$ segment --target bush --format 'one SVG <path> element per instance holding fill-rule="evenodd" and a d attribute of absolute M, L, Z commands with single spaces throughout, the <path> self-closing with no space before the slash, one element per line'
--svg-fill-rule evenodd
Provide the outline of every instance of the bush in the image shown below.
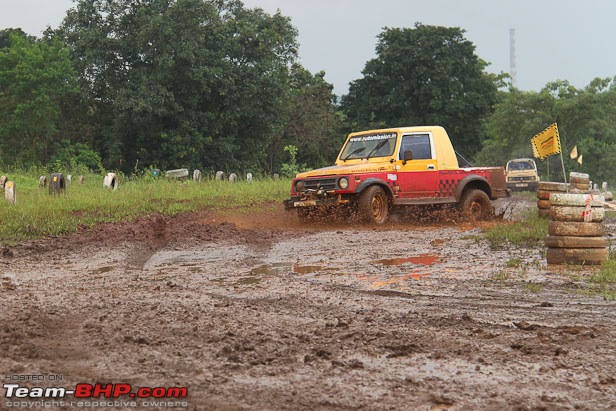
<path fill-rule="evenodd" d="M 59 170 L 69 170 L 83 174 L 87 171 L 100 172 L 103 170 L 100 155 L 85 144 L 81 143 L 73 143 L 64 139 L 61 143 L 57 144 L 54 156 L 50 159 L 50 171 Z"/>

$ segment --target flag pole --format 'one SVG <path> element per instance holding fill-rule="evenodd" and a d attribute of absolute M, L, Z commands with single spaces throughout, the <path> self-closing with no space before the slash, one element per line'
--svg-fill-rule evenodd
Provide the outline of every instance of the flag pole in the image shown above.
<path fill-rule="evenodd" d="M 562 151 L 561 149 L 560 156 L 562 166 L 563 174 L 564 181 L 566 185 L 566 191 L 568 194 L 568 186 L 567 181 L 565 168 L 563 156 Z"/>

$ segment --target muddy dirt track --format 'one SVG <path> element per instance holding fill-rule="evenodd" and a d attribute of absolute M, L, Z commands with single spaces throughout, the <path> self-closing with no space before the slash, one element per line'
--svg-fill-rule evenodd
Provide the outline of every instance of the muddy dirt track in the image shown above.
<path fill-rule="evenodd" d="M 305 227 L 274 205 L 270 211 L 257 214 L 217 215 L 207 212 L 188 214 L 171 219 L 155 216 L 124 224 L 104 225 L 70 236 L 20 244 L 0 250 L 0 373 L 6 385 L 74 387 L 77 383 L 129 383 L 136 387 L 188 387 L 188 397 L 158 407 L 135 399 L 136 408 L 125 405 L 92 408 L 49 404 L 15 407 L 2 395 L 0 409 L 356 410 L 616 410 L 616 304 L 584 292 L 586 270 L 546 266 L 542 248 L 491 250 L 480 236 L 480 227 L 445 221 L 419 223 L 398 218 L 383 228 L 332 226 Z M 7 376 L 45 375 L 44 382 L 15 382 Z M 62 381 L 49 381 L 48 375 L 62 376 Z"/>

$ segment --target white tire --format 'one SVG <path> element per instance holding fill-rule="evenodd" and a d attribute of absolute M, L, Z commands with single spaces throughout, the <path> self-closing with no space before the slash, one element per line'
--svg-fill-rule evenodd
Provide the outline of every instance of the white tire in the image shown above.
<path fill-rule="evenodd" d="M 604 196 L 600 195 L 596 196 L 592 196 L 589 194 L 573 194 L 555 193 L 550 196 L 549 205 L 572 206 L 586 207 L 587 201 L 591 200 L 591 207 L 603 207 L 603 202 L 605 202 Z"/>
<path fill-rule="evenodd" d="M 557 206 L 550 206 L 550 219 L 557 221 L 562 221 L 585 222 L 585 215 L 586 211 L 585 207 Z M 590 222 L 602 222 L 604 218 L 604 208 L 600 207 L 593 207 L 591 210 L 592 214 L 591 215 Z"/>

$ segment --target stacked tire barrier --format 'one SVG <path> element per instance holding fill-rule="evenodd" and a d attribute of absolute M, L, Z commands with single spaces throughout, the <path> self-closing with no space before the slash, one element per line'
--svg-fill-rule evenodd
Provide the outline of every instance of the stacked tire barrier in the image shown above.
<path fill-rule="evenodd" d="M 587 191 L 591 189 L 590 177 L 589 174 L 573 172 L 570 172 L 569 179 L 570 188 L 582 191 Z"/>
<path fill-rule="evenodd" d="M 550 221 L 548 225 L 548 235 L 545 241 L 547 252 L 547 264 L 570 264 L 599 265 L 608 260 L 609 254 L 609 245 L 605 236 L 605 229 L 602 223 L 605 213 L 603 205 L 604 197 L 583 194 L 550 193 Z"/>
<path fill-rule="evenodd" d="M 542 181 L 538 183 L 538 187 L 536 195 L 538 199 L 537 204 L 539 217 L 543 217 L 547 218 L 550 214 L 550 197 L 552 193 L 566 193 L 568 189 L 568 185 L 566 183 L 552 182 Z"/>

